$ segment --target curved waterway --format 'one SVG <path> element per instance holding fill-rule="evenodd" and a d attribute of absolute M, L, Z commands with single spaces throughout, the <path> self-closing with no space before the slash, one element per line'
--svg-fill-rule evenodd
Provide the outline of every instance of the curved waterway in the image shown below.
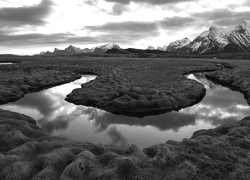
<path fill-rule="evenodd" d="M 76 88 L 80 88 L 82 83 L 95 79 L 95 76 L 85 75 L 80 79 L 73 82 L 47 89 L 39 92 L 27 94 L 20 100 L 0 106 L 0 108 L 9 110 L 25 114 L 36 119 L 39 126 L 52 135 L 63 137 L 78 141 L 85 141 L 95 143 L 110 144 L 118 146 L 124 146 L 127 144 L 137 144 L 143 147 L 147 147 L 154 144 L 165 142 L 168 140 L 175 140 L 179 141 L 185 138 L 189 138 L 196 131 L 202 129 L 210 129 L 225 123 L 231 123 L 250 115 L 250 108 L 247 103 L 242 94 L 238 92 L 229 90 L 229 89 L 213 83 L 205 78 L 203 74 L 189 74 L 185 77 L 203 83 L 207 90 L 206 95 L 202 101 L 194 106 L 183 109 L 178 112 L 172 112 L 154 116 L 148 116 L 143 118 L 129 117 L 121 115 L 115 115 L 95 108 L 76 105 L 69 103 L 64 100 L 67 94 Z"/>

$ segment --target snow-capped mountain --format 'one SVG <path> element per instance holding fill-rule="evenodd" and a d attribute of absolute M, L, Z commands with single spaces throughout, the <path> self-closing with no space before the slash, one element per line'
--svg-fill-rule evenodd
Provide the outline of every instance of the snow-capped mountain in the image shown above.
<path fill-rule="evenodd" d="M 103 45 L 93 48 L 93 53 L 105 53 L 107 50 L 112 49 L 122 49 L 115 43 L 109 43 L 104 45 Z"/>
<path fill-rule="evenodd" d="M 187 38 L 182 39 L 172 42 L 168 46 L 158 47 L 157 50 L 172 52 L 176 53 L 197 54 L 206 54 L 227 53 L 250 52 L 250 21 L 245 21 L 242 24 L 235 26 L 224 28 L 220 28 L 213 26 L 208 29 L 208 30 L 203 32 L 192 41 Z M 86 48 L 82 49 L 75 47 L 71 45 L 64 50 L 60 50 L 55 48 L 54 52 L 43 52 L 39 54 L 44 56 L 49 55 L 47 56 L 67 55 L 71 55 L 83 53 L 95 53 L 102 54 L 111 49 L 117 49 L 117 50 L 121 49 L 118 44 L 112 43 L 107 44 L 103 45 L 90 49 Z M 145 50 L 155 50 L 155 47 L 150 46 Z"/>
<path fill-rule="evenodd" d="M 234 53 L 235 52 L 250 52 L 250 21 L 246 21 L 242 24 L 234 27 L 222 28 L 218 28 L 214 26 L 211 27 L 208 31 L 204 31 L 189 44 L 183 48 L 182 47 L 182 51 L 190 53 L 207 54 L 213 53 L 228 52 Z"/>
<path fill-rule="evenodd" d="M 112 49 L 121 49 L 118 44 L 113 43 L 109 43 L 101 46 L 95 47 L 91 49 L 87 48 L 83 49 L 79 48 L 76 47 L 71 45 L 63 50 L 59 50 L 58 48 L 55 48 L 53 52 L 48 52 L 50 51 L 44 52 L 42 52 L 37 55 L 50 56 L 67 55 L 71 55 L 83 53 L 105 53 L 107 50 Z"/>
<path fill-rule="evenodd" d="M 65 48 L 65 51 L 71 53 L 84 53 L 84 50 L 71 45 L 69 47 Z"/>
<path fill-rule="evenodd" d="M 84 53 L 86 52 L 86 50 L 78 48 L 74 46 L 70 45 L 70 46 L 64 49 L 65 50 L 60 50 L 57 48 L 54 49 L 54 52 L 50 53 L 52 52 L 46 52 L 45 56 L 46 55 L 71 55 L 75 54 Z"/>
<path fill-rule="evenodd" d="M 167 47 L 166 51 L 175 52 L 179 52 L 179 48 L 180 49 L 185 46 L 186 46 L 191 42 L 188 38 L 184 38 L 184 39 L 177 40 L 173 42 L 170 43 Z"/>
<path fill-rule="evenodd" d="M 168 46 L 166 45 L 162 47 L 161 48 L 160 46 L 156 49 L 162 51 L 166 51 Z"/>
<path fill-rule="evenodd" d="M 145 50 L 154 50 L 156 49 L 152 46 L 147 46 L 149 47 Z"/>

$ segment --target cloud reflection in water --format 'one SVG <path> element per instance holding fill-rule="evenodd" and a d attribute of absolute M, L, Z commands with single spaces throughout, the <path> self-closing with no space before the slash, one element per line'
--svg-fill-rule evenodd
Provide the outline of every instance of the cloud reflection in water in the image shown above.
<path fill-rule="evenodd" d="M 79 141 L 87 141 L 95 143 L 111 144 L 119 146 L 124 146 L 128 143 L 135 143 L 145 147 L 156 143 L 168 141 L 168 139 L 179 140 L 190 137 L 194 131 L 204 128 L 212 128 L 224 123 L 231 123 L 244 117 L 250 114 L 250 109 L 242 94 L 231 91 L 227 88 L 215 84 L 208 80 L 203 76 L 198 74 L 197 77 L 193 76 L 190 77 L 203 83 L 207 89 L 206 96 L 199 104 L 183 109 L 178 112 L 167 113 L 155 116 L 149 116 L 142 118 L 130 117 L 119 115 L 114 115 L 98 109 L 84 106 L 77 106 L 71 103 L 66 102 L 64 99 L 73 89 L 80 88 L 82 83 L 85 83 L 95 78 L 94 76 L 84 76 L 79 80 L 63 85 L 55 87 L 35 93 L 28 94 L 23 98 L 15 102 L 0 106 L 1 108 L 23 113 L 36 119 L 39 125 L 49 133 L 53 135 L 57 135 Z"/>

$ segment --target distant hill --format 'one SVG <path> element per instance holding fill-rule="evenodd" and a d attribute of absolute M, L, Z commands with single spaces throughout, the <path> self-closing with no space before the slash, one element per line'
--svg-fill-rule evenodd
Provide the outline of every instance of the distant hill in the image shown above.
<path fill-rule="evenodd" d="M 19 57 L 19 55 L 9 54 L 0 54 L 0 57 Z"/>

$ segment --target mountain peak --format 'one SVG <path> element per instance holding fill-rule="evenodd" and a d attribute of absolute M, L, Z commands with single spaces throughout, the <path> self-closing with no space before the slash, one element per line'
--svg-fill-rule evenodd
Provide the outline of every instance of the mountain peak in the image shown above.
<path fill-rule="evenodd" d="M 177 50 L 186 46 L 189 44 L 190 44 L 191 41 L 186 37 L 182 39 L 180 39 L 170 43 L 166 50 L 169 51 L 173 52 L 177 52 Z"/>
<path fill-rule="evenodd" d="M 176 46 L 181 47 L 179 46 L 184 46 L 190 43 L 191 41 L 186 37 L 187 38 L 180 39 L 170 43 L 169 46 L 171 47 L 172 46 Z"/>
<path fill-rule="evenodd" d="M 216 26 L 212 26 L 208 29 L 211 31 L 214 31 L 218 29 Z"/>
<path fill-rule="evenodd" d="M 68 46 L 70 47 L 65 48 L 66 53 L 67 52 L 74 53 L 81 53 L 85 50 L 83 50 L 72 45 Z"/>
<path fill-rule="evenodd" d="M 109 44 L 105 44 L 94 48 L 91 50 L 95 53 L 105 53 L 107 50 L 112 49 L 122 49 L 115 43 L 107 43 Z"/>
<path fill-rule="evenodd" d="M 56 49 L 55 47 L 54 52 L 56 52 L 60 51 L 57 47 Z"/>
<path fill-rule="evenodd" d="M 165 45 L 162 47 L 159 46 L 157 49 L 157 50 L 166 51 L 168 46 L 166 45 Z"/>
<path fill-rule="evenodd" d="M 107 43 L 105 47 L 109 49 L 115 48 L 119 48 L 119 44 L 118 46 L 116 43 L 108 43 L 108 45 Z"/>
<path fill-rule="evenodd" d="M 250 24 L 250 20 L 246 20 L 245 19 L 244 24 Z"/>
<path fill-rule="evenodd" d="M 152 46 L 147 46 L 149 47 L 145 50 L 154 50 L 156 49 Z"/>
<path fill-rule="evenodd" d="M 242 25 L 244 28 L 250 30 L 250 20 L 245 20 L 243 24 Z"/>
<path fill-rule="evenodd" d="M 69 49 L 73 49 L 77 48 L 72 45 L 71 45 L 66 48 L 65 49 L 65 50 Z"/>
<path fill-rule="evenodd" d="M 97 48 L 106 49 L 106 50 L 111 49 L 120 49 L 119 45 L 118 45 L 115 43 L 107 43 L 109 44 L 105 44 L 97 47 Z"/>
<path fill-rule="evenodd" d="M 113 42 L 111 43 L 106 44 L 109 46 L 113 46 L 117 44 Z"/>

